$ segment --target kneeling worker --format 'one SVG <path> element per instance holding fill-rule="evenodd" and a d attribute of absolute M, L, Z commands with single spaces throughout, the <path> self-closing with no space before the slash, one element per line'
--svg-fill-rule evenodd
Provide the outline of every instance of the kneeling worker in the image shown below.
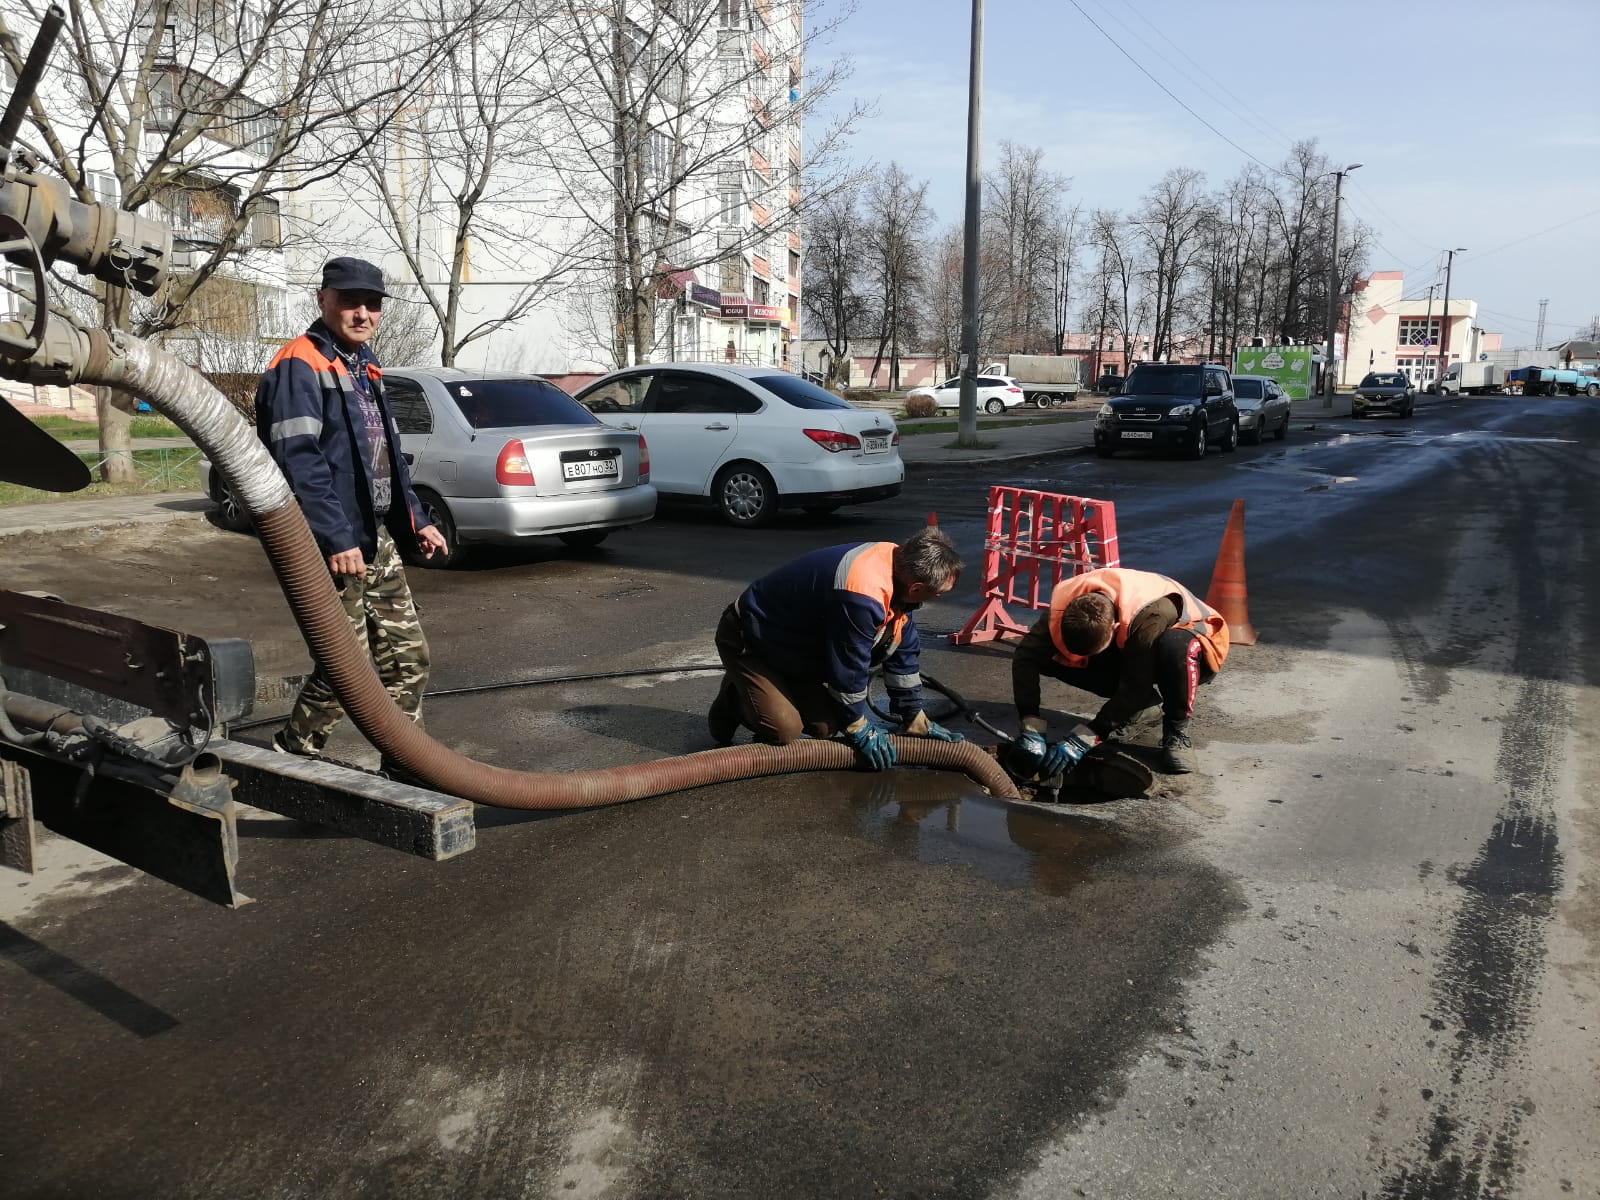
<path fill-rule="evenodd" d="M 1123 568 L 1103 568 L 1061 581 L 1052 592 L 1050 608 L 1020 641 L 1013 662 L 1013 698 L 1025 731 L 1011 752 L 1044 779 L 1072 767 L 1097 740 L 1111 739 L 1143 710 L 1159 703 L 1163 714 L 1160 767 L 1166 773 L 1187 773 L 1196 769 L 1189 729 L 1197 686 L 1210 680 L 1221 667 L 1229 647 L 1227 621 L 1177 582 L 1160 574 Z M 1080 726 L 1064 740 L 1049 745 L 1043 735 L 1047 725 L 1040 715 L 1040 678 L 1043 674 L 1108 700 L 1086 728 Z"/>
<path fill-rule="evenodd" d="M 724 611 L 716 632 L 716 646 L 727 672 L 707 718 L 712 741 L 728 744 L 742 725 L 751 729 L 759 742 L 785 746 L 805 733 L 817 738 L 839 734 L 857 750 L 864 765 L 878 771 L 893 766 L 896 755 L 887 730 L 873 719 L 867 704 L 871 669 L 882 666 L 893 713 L 903 724 L 897 732 L 952 742 L 963 739 L 929 720 L 922 708 L 919 634 L 911 614 L 919 605 L 951 590 L 963 565 L 947 535 L 930 526 L 900 544 L 885 542 L 840 545 L 811 552 L 755 581 Z"/>

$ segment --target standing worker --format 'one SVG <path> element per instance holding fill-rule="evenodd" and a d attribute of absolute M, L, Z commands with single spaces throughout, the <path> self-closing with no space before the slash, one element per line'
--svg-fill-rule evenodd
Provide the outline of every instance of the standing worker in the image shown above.
<path fill-rule="evenodd" d="M 1046 779 L 1072 767 L 1096 741 L 1112 739 L 1143 710 L 1159 704 L 1164 714 L 1158 766 L 1166 773 L 1188 773 L 1197 769 L 1189 729 L 1197 687 L 1213 678 L 1227 656 L 1229 641 L 1226 620 L 1174 580 L 1152 572 L 1108 567 L 1065 579 L 1053 589 L 1049 609 L 1019 642 L 1013 661 L 1013 693 L 1024 732 L 1009 752 L 1014 767 Z M 1040 676 L 1048 676 L 1107 700 L 1087 727 L 1080 726 L 1061 741 L 1048 744 L 1044 736 L 1047 724 L 1040 714 Z"/>
<path fill-rule="evenodd" d="M 805 733 L 820 739 L 838 734 L 857 751 L 864 766 L 877 771 L 893 767 L 896 756 L 886 728 L 875 721 L 868 707 L 869 676 L 874 667 L 882 667 L 893 713 L 901 722 L 899 733 L 954 742 L 964 739 L 931 721 L 924 713 L 919 670 L 920 639 L 912 614 L 918 606 L 953 589 L 963 565 L 947 535 L 929 526 L 902 543 L 882 542 L 840 545 L 811 552 L 755 581 L 724 611 L 716 633 L 716 647 L 727 672 L 707 718 L 712 741 L 725 746 L 742 726 L 752 729 L 756 741 L 785 746 Z"/>
<path fill-rule="evenodd" d="M 367 344 L 377 331 L 386 292 L 380 268 L 362 259 L 342 257 L 327 261 L 316 297 L 321 315 L 304 334 L 281 348 L 260 380 L 256 400 L 257 429 L 286 478 L 318 544 L 359 641 L 368 649 L 386 689 L 405 713 L 417 721 L 429 670 L 429 653 L 395 542 L 426 557 L 447 550 L 445 539 L 428 520 L 412 488 L 397 429 L 382 387 L 380 364 Z M 305 755 L 321 753 L 344 710 L 319 664 L 303 685 L 284 729 L 273 737 L 276 750 Z"/>

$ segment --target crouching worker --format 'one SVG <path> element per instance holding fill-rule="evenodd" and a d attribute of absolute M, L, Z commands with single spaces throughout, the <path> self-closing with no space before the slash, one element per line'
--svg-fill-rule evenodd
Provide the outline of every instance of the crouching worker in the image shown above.
<path fill-rule="evenodd" d="M 869 674 L 882 667 L 894 716 L 902 723 L 895 732 L 947 741 L 963 739 L 926 718 L 919 672 L 920 640 L 912 614 L 918 606 L 951 590 L 963 565 L 947 535 L 930 526 L 900 544 L 884 542 L 841 545 L 811 552 L 755 581 L 723 612 L 714 641 L 727 673 L 708 715 L 709 736 L 719 745 L 729 744 L 741 726 L 752 729 L 756 741 L 783 746 L 805 734 L 820 738 L 839 735 L 856 750 L 863 766 L 879 771 L 893 766 L 896 756 L 886 728 L 874 719 L 868 707 Z"/>
<path fill-rule="evenodd" d="M 1013 697 L 1025 731 L 1011 752 L 1012 769 L 1031 768 L 1037 778 L 1049 778 L 1073 767 L 1097 741 L 1111 739 L 1144 710 L 1160 704 L 1163 720 L 1158 767 L 1166 773 L 1187 773 L 1197 769 L 1189 729 L 1197 687 L 1214 677 L 1228 654 L 1227 622 L 1175 580 L 1152 572 L 1108 567 L 1064 580 L 1054 588 L 1049 609 L 1020 641 L 1013 660 Z M 1089 725 L 1076 727 L 1065 739 L 1050 744 L 1044 736 L 1047 724 L 1041 716 L 1040 676 L 1048 676 L 1107 700 Z"/>

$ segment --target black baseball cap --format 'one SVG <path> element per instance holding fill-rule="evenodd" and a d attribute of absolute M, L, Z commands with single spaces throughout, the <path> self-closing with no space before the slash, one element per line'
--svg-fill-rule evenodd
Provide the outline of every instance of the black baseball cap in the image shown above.
<path fill-rule="evenodd" d="M 323 269 L 321 287 L 327 289 L 373 292 L 381 296 L 388 296 L 381 269 L 372 263 L 355 257 L 337 257 L 327 261 Z"/>

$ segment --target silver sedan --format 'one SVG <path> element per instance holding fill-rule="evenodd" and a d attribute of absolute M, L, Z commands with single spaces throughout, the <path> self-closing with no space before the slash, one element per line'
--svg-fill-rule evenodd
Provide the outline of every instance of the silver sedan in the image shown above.
<path fill-rule="evenodd" d="M 1235 404 L 1239 415 L 1240 440 L 1258 444 L 1268 433 L 1280 440 L 1286 436 L 1291 416 L 1291 400 L 1277 381 L 1267 376 L 1233 375 Z"/>
<path fill-rule="evenodd" d="M 649 450 L 642 434 L 610 428 L 559 388 L 536 376 L 442 368 L 385 369 L 383 378 L 417 496 L 448 543 L 449 553 L 418 561 L 434 568 L 454 565 L 476 543 L 512 543 L 551 534 L 574 548 L 596 547 L 613 531 L 652 519 L 658 498 L 649 481 Z M 220 504 L 222 522 L 238 529 L 247 522 L 223 480 L 202 461 L 202 487 Z"/>

